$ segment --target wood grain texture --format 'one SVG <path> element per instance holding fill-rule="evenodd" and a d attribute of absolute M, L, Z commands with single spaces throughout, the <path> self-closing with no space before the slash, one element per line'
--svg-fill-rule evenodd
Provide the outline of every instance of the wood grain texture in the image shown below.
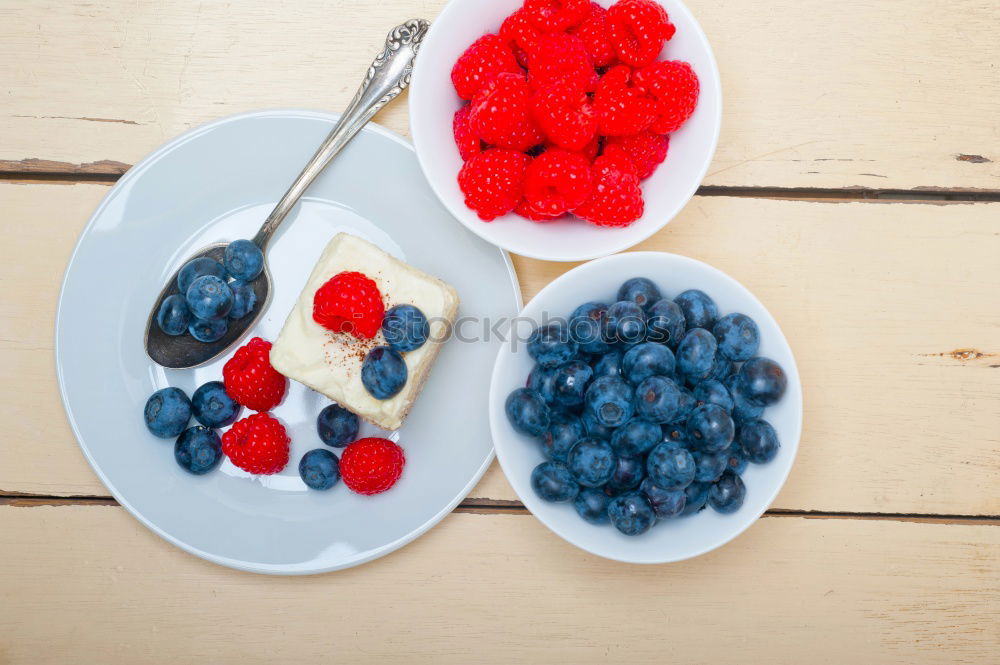
<path fill-rule="evenodd" d="M 1000 71 L 1000 40 L 995 39 L 1000 7 L 994 0 L 953 0 L 946 8 L 931 0 L 863 1 L 775 0 L 764 10 L 752 0 L 692 0 L 688 3 L 712 42 L 722 73 L 725 109 L 720 147 L 705 184 L 736 186 L 1000 189 Z M 16 171 L 24 159 L 66 163 L 70 169 L 102 159 L 132 164 L 162 142 L 192 126 L 230 113 L 273 107 L 343 108 L 388 29 L 403 19 L 418 15 L 433 19 L 445 0 L 301 0 L 291 5 L 262 0 L 229 3 L 114 0 L 102 3 L 29 0 L 0 6 L 0 68 L 7 92 L 0 110 L 0 167 Z M 404 134 L 408 131 L 404 99 L 380 114 L 380 122 Z"/>
<path fill-rule="evenodd" d="M 837 664 L 995 663 L 1000 643 L 1000 527 L 766 517 L 728 546 L 692 561 L 660 566 L 630 566 L 592 557 L 555 537 L 529 515 L 453 515 L 405 549 L 359 568 L 321 576 L 290 578 L 257 576 L 220 568 L 180 551 L 144 529 L 120 507 L 75 507 L 0 508 L 0 531 L 5 553 L 0 578 L 6 601 L 0 607 L 0 660 L 7 665 L 79 663 L 215 663 L 332 662 L 337 663 L 660 662 L 666 653 L 677 663 Z"/>
<path fill-rule="evenodd" d="M 674 250 L 720 267 L 751 289 L 775 315 L 796 353 L 805 390 L 805 426 L 799 457 L 776 509 L 968 515 L 1000 515 L 996 480 L 1000 464 L 1000 345 L 1000 263 L 999 204 L 907 205 L 810 203 L 713 197 L 697 199 L 666 229 L 637 249 Z M 81 185 L 0 185 L 8 226 L 7 242 L 0 244 L 0 284 L 5 285 L 6 301 L 0 315 L 0 364 L 15 380 L 0 385 L 0 421 L 7 423 L 6 445 L 0 447 L 0 491 L 53 495 L 107 494 L 75 444 L 64 417 L 55 382 L 51 331 L 60 280 L 75 238 L 108 187 Z M 518 258 L 514 260 L 527 299 L 569 266 Z M 506 500 L 516 498 L 496 464 L 470 496 Z"/>

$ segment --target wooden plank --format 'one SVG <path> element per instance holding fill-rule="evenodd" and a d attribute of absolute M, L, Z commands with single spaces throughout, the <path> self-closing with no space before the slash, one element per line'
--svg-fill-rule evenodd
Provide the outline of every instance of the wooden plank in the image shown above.
<path fill-rule="evenodd" d="M 454 515 L 401 551 L 356 569 L 305 578 L 265 577 L 223 569 L 186 554 L 154 536 L 119 507 L 0 507 L 0 532 L 5 546 L 0 578 L 6 601 L 0 608 L 0 659 L 10 665 L 82 662 L 123 663 L 211 662 L 215 663 L 320 662 L 496 663 L 499 657 L 511 662 L 656 662 L 669 653 L 672 661 L 692 664 L 726 662 L 781 664 L 820 663 L 995 663 L 1000 643 L 1000 527 L 858 521 L 765 518 L 728 546 L 692 561 L 660 566 L 633 566 L 603 560 L 571 547 L 527 515 Z"/>
<path fill-rule="evenodd" d="M 934 0 L 843 1 L 775 0 L 764 11 L 753 1 L 690 0 L 689 5 L 713 43 L 723 78 L 725 109 L 720 147 L 705 184 L 732 186 L 934 188 L 1000 190 L 1000 82 L 998 78 L 1000 5 L 992 0 L 953 0 L 944 12 Z M 33 0 L 0 7 L 0 68 L 8 90 L 0 114 L 0 166 L 11 171 L 37 169 L 42 159 L 47 167 L 77 172 L 98 159 L 132 164 L 165 140 L 194 125 L 231 113 L 270 107 L 343 108 L 387 29 L 409 16 L 435 17 L 445 0 L 301 0 L 292 7 L 266 0 L 219 3 L 116 0 L 103 3 Z M 397 132 L 407 133 L 406 103 L 394 103 L 379 119 Z"/>
<path fill-rule="evenodd" d="M 730 273 L 758 295 L 782 325 L 797 356 L 805 388 L 805 428 L 798 460 L 776 509 L 964 515 L 1000 515 L 1000 498 L 994 490 L 1000 459 L 996 425 L 1000 420 L 1000 311 L 996 295 L 1000 292 L 1000 229 L 995 225 L 1000 204 L 929 205 L 862 203 L 833 204 L 711 197 L 695 199 L 675 222 L 638 249 L 668 250 L 702 259 Z M 0 447 L 0 491 L 53 495 L 107 494 L 72 441 L 56 391 L 51 334 L 58 287 L 74 238 L 108 187 L 81 185 L 0 185 L 7 223 L 6 243 L 0 244 L 0 282 L 5 288 L 5 305 L 0 314 L 0 364 L 14 379 L 0 385 L 0 420 L 7 425 L 6 445 Z M 526 299 L 570 266 L 515 258 Z M 516 499 L 496 464 L 470 496 L 502 500 Z"/>

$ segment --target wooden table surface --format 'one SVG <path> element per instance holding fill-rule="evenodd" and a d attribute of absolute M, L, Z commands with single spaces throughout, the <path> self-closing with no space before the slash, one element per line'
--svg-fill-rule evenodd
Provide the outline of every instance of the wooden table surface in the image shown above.
<path fill-rule="evenodd" d="M 154 536 L 113 501 L 85 461 L 64 418 L 55 382 L 52 332 L 59 281 L 75 240 L 95 206 L 126 169 L 162 142 L 199 123 L 231 113 L 270 107 L 343 108 L 388 28 L 411 15 L 434 19 L 444 0 L 44 1 L 0 2 L 0 293 L 0 424 L 0 663 L 526 662 L 829 663 L 1000 663 L 1000 39 L 1000 4 L 995 0 L 771 0 L 689 0 L 715 49 L 723 79 L 725 107 L 719 150 L 700 193 L 667 228 L 639 247 L 683 253 L 719 266 L 752 289 L 781 323 L 799 361 L 805 393 L 805 424 L 797 465 L 770 512 L 742 536 L 714 553 L 676 565 L 637 567 L 597 559 L 557 539 L 522 508 L 495 464 L 465 502 L 429 533 L 393 555 L 348 571 L 304 578 L 266 577 L 224 569 L 189 555 Z M 526 299 L 571 266 L 514 258 Z M 408 134 L 405 99 L 376 118 L 390 129 Z"/>

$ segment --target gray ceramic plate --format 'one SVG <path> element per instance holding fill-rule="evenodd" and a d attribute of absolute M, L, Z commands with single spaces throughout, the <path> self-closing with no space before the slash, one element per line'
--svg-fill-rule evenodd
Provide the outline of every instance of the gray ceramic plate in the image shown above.
<path fill-rule="evenodd" d="M 222 360 L 194 370 L 165 370 L 153 364 L 142 350 L 143 331 L 150 302 L 186 255 L 210 242 L 250 237 L 331 127 L 336 115 L 304 111 L 265 111 L 224 118 L 177 137 L 133 168 L 112 188 L 85 228 L 67 268 L 57 314 L 56 353 L 59 382 L 69 421 L 90 464 L 117 500 L 154 532 L 189 552 L 219 564 L 261 573 L 306 574 L 345 568 L 382 556 L 411 541 L 442 519 L 475 485 L 493 458 L 487 411 L 489 376 L 500 341 L 448 341 L 403 429 L 390 435 L 405 448 L 408 463 L 398 484 L 389 492 L 373 497 L 356 496 L 341 484 L 329 492 L 308 491 L 297 474 L 297 462 L 306 451 L 322 446 L 315 429 L 315 416 L 329 401 L 292 381 L 285 401 L 273 413 L 286 424 L 293 442 L 290 463 L 281 474 L 254 478 L 226 462 L 207 476 L 195 477 L 180 469 L 173 459 L 173 442 L 152 437 L 145 429 L 141 413 L 149 393 L 171 384 L 190 392 L 204 382 L 221 379 Z M 274 339 L 326 242 L 338 231 L 350 231 L 457 287 L 462 301 L 460 316 L 481 319 L 514 316 L 520 305 L 520 294 L 508 256 L 456 224 L 425 183 L 410 144 L 388 131 L 370 124 L 321 175 L 272 241 L 268 255 L 275 286 L 273 302 L 251 334 Z M 361 435 L 388 435 L 367 425 Z"/>

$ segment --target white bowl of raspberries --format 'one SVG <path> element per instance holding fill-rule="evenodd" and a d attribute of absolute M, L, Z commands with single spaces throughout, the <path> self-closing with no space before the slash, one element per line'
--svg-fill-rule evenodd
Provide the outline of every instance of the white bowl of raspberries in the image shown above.
<path fill-rule="evenodd" d="M 517 254 L 552 261 L 579 261 L 612 254 L 637 244 L 665 226 L 695 193 L 709 166 L 717 144 L 721 118 L 721 87 L 717 66 L 708 41 L 690 11 L 678 0 L 451 0 L 433 24 L 417 58 L 410 95 L 410 124 L 420 164 L 435 193 L 458 220 L 485 240 Z"/>
<path fill-rule="evenodd" d="M 780 491 L 795 458 L 802 427 L 802 394 L 797 367 L 790 347 L 773 317 L 745 287 L 711 266 L 687 257 L 657 252 L 632 252 L 604 258 L 576 267 L 549 284 L 525 307 L 497 358 L 491 382 L 490 421 L 497 456 L 507 478 L 527 508 L 555 533 L 584 550 L 615 560 L 636 563 L 662 563 L 682 560 L 708 552 L 736 537 L 762 515 Z"/>

